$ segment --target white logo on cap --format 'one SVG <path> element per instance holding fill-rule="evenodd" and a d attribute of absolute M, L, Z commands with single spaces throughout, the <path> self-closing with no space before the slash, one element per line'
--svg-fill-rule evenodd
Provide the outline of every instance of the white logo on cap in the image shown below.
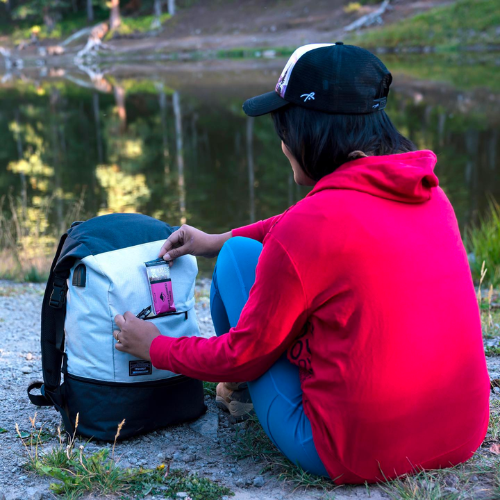
<path fill-rule="evenodd" d="M 304 102 L 307 102 L 309 100 L 315 100 L 315 92 L 312 92 L 308 94 L 303 94 L 299 97 L 305 97 Z"/>

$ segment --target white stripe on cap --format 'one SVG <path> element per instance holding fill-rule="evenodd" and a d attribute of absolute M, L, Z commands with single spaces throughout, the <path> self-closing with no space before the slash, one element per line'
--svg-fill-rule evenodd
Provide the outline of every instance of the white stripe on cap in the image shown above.
<path fill-rule="evenodd" d="M 302 46 L 296 49 L 286 64 L 276 85 L 275 90 L 280 96 L 280 97 L 284 98 L 286 90 L 291 74 L 296 63 L 300 58 L 303 55 L 311 50 L 323 47 L 335 45 L 336 44 L 326 43 L 324 44 L 310 44 Z"/>

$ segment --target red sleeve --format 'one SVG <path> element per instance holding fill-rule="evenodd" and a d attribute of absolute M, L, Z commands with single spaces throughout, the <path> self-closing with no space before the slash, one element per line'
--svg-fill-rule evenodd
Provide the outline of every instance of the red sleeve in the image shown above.
<path fill-rule="evenodd" d="M 232 237 L 239 236 L 250 238 L 258 241 L 262 243 L 265 237 L 273 225 L 283 214 L 279 214 L 268 219 L 259 221 L 255 223 L 237 228 L 232 230 Z"/>
<path fill-rule="evenodd" d="M 150 352 L 151 361 L 156 368 L 168 370 L 191 377 L 208 381 L 217 381 L 234 382 L 254 380 L 264 373 L 290 345 L 302 330 L 307 318 L 308 306 L 300 278 L 293 263 L 285 249 L 276 239 L 271 237 L 266 241 L 256 269 L 256 280 L 250 291 L 248 300 L 241 314 L 238 324 L 226 334 L 208 339 L 193 337 L 172 338 L 164 336 L 156 337 L 151 345 Z"/>

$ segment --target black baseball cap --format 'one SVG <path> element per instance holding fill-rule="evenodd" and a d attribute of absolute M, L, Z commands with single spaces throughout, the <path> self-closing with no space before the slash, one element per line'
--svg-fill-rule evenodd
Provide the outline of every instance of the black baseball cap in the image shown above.
<path fill-rule="evenodd" d="M 260 116 L 276 110 L 291 103 L 306 108 L 333 114 L 366 114 L 379 111 L 385 108 L 392 76 L 381 60 L 367 50 L 351 45 L 344 45 L 341 41 L 334 44 L 311 44 L 302 46 L 295 50 L 283 70 L 276 86 L 275 90 L 249 99 L 243 105 L 243 111 L 250 116 Z"/>

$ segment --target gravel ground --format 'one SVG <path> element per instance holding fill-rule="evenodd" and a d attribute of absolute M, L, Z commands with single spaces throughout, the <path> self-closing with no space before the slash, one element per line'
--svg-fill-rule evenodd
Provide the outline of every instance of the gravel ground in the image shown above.
<path fill-rule="evenodd" d="M 39 342 L 39 316 L 44 286 L 33 284 L 18 284 L 0 281 L 0 427 L 8 431 L 0 434 L 0 500 L 36 500 L 53 497 L 49 490 L 50 481 L 25 471 L 22 466 L 26 459 L 20 439 L 16 437 L 15 428 L 17 422 L 21 430 L 30 428 L 29 418 L 37 411 L 37 420 L 53 433 L 60 422 L 59 414 L 52 408 L 36 408 L 30 404 L 26 392 L 28 382 L 42 378 Z M 192 471 L 229 487 L 236 494 L 232 498 L 244 500 L 261 499 L 333 499 L 333 494 L 311 489 L 299 491 L 292 486 L 268 474 L 261 475 L 262 465 L 250 459 L 236 461 L 228 452 L 228 447 L 234 442 L 235 428 L 229 422 L 225 413 L 216 408 L 212 397 L 206 396 L 207 414 L 196 422 L 172 427 L 118 443 L 115 453 L 123 467 L 155 467 L 164 461 L 171 461 L 172 467 Z M 209 309 L 209 279 L 198 282 L 196 291 L 197 301 L 196 307 L 202 334 L 207 337 L 214 334 Z M 378 487 L 345 487 L 335 491 L 335 499 L 360 498 L 375 500 L 388 497 Z M 497 358 L 491 358 L 491 376 L 500 378 L 500 364 Z M 111 445 L 92 441 L 86 448 L 91 451 Z M 487 488 L 478 486 L 478 493 L 471 498 L 489 498 L 486 493 Z M 51 446 L 57 442 L 54 438 L 44 446 Z"/>

